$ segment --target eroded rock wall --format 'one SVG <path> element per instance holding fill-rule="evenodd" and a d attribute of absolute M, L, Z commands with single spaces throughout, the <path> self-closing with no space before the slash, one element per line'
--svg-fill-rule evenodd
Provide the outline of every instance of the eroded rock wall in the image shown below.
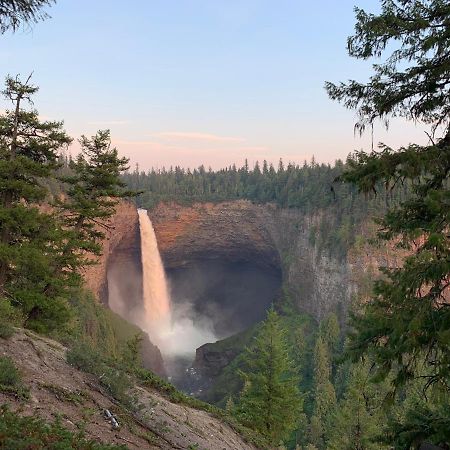
<path fill-rule="evenodd" d="M 338 307 L 345 309 L 355 288 L 351 275 L 351 266 L 345 261 L 340 260 L 318 250 L 311 241 L 311 233 L 322 217 L 306 215 L 300 210 L 278 208 L 273 205 L 255 205 L 247 200 L 214 204 L 196 204 L 188 208 L 174 204 L 160 204 L 150 213 L 166 268 L 177 268 L 190 265 L 196 260 L 210 260 L 217 259 L 236 263 L 240 261 L 252 261 L 256 264 L 270 268 L 282 268 L 283 282 L 294 302 L 300 309 L 320 319 L 330 311 Z"/>
<path fill-rule="evenodd" d="M 102 244 L 102 255 L 96 259 L 96 264 L 88 267 L 84 273 L 84 277 L 86 285 L 103 303 L 108 304 L 108 299 L 107 274 L 109 261 L 111 257 L 117 249 L 122 253 L 126 252 L 131 256 L 137 247 L 139 252 L 139 229 L 138 216 L 136 208 L 132 203 L 122 201 L 116 207 L 116 212 L 109 221 L 109 229 L 105 232 L 106 236 Z"/>

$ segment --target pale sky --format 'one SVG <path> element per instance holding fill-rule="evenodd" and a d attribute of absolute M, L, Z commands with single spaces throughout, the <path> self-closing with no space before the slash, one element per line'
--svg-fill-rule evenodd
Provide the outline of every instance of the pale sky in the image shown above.
<path fill-rule="evenodd" d="M 314 156 L 318 162 L 332 162 L 356 149 L 370 149 L 371 133 L 360 138 L 352 133 L 356 114 L 329 100 L 323 87 L 325 81 L 366 80 L 370 74 L 371 63 L 352 59 L 346 54 L 346 39 L 354 30 L 354 4 L 373 12 L 378 3 L 371 0 L 308 1 L 294 0 L 128 0 L 58 0 L 57 4 L 48 10 L 53 17 L 26 30 L 0 35 L 0 78 L 18 73 L 25 77 L 33 71 L 33 81 L 41 87 L 34 104 L 44 118 L 63 119 L 70 135 L 76 138 L 82 134 L 91 135 L 98 129 L 110 128 L 114 144 L 122 155 L 130 157 L 133 166 L 137 161 L 142 169 L 175 165 L 192 168 L 203 164 L 217 169 L 234 163 L 241 165 L 246 157 L 251 163 L 265 159 L 275 163 L 280 158 L 299 163 Z M 411 142 L 426 142 L 425 127 L 394 121 L 387 133 L 381 126 L 375 126 L 374 139 L 393 146 L 406 145 Z M 0 110 L 9 106 L 1 99 Z"/>

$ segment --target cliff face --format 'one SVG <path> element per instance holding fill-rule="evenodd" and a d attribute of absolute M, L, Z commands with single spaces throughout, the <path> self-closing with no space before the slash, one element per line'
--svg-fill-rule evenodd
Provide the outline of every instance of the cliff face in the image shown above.
<path fill-rule="evenodd" d="M 200 323 L 212 327 L 217 337 L 222 338 L 243 330 L 262 319 L 268 306 L 279 293 L 281 282 L 281 268 L 279 254 L 266 223 L 270 216 L 266 209 L 256 208 L 249 202 L 240 201 L 217 204 L 197 204 L 190 207 L 185 207 L 174 204 L 161 204 L 149 213 L 154 226 L 160 250 L 171 287 L 172 299 L 175 309 L 185 310 L 187 306 L 191 315 Z"/>
<path fill-rule="evenodd" d="M 326 211 L 313 216 L 297 209 L 281 209 L 271 205 L 255 205 L 247 201 L 234 201 L 215 204 L 195 204 L 191 207 L 174 204 L 160 204 L 149 213 L 155 230 L 160 250 L 171 286 L 172 297 L 175 307 L 188 304 L 188 308 L 200 321 L 212 326 L 218 339 L 229 336 L 245 329 L 264 318 L 266 309 L 280 294 L 281 283 L 298 308 L 319 320 L 332 310 L 345 313 L 355 293 L 367 295 L 379 265 L 398 266 L 403 255 L 389 247 L 372 248 L 363 237 L 351 248 L 346 257 L 337 257 L 317 247 L 315 235 L 323 223 L 333 223 L 332 212 Z M 90 268 L 87 277 L 88 285 L 121 316 L 132 322 L 140 312 L 142 293 L 139 226 L 137 213 L 133 205 L 122 203 L 111 223 L 113 228 L 104 246 L 104 252 L 99 265 Z M 204 360 L 206 371 L 217 359 L 221 365 L 221 355 L 210 355 L 203 349 L 196 360 Z M 359 233 L 362 237 L 374 234 L 373 227 L 365 224 Z M 154 362 L 160 360 L 160 356 L 154 356 Z"/>
<path fill-rule="evenodd" d="M 123 201 L 117 205 L 115 215 L 110 219 L 109 224 L 110 229 L 106 232 L 106 236 L 102 244 L 102 255 L 98 258 L 96 258 L 97 264 L 90 266 L 85 270 L 84 275 L 86 285 L 103 303 L 108 304 L 108 290 L 107 275 L 109 263 L 112 255 L 119 254 L 129 261 L 133 260 L 137 252 L 139 252 L 139 229 L 138 216 L 136 208 L 133 204 Z"/>
<path fill-rule="evenodd" d="M 175 204 L 160 204 L 149 213 L 156 233 L 160 251 L 163 257 L 166 269 L 170 269 L 188 265 L 195 261 L 220 259 L 232 262 L 253 262 L 263 267 L 278 268 L 280 264 L 279 255 L 266 222 L 271 218 L 267 209 L 257 207 L 246 201 L 233 202 L 196 204 L 191 207 L 185 207 Z"/>
<path fill-rule="evenodd" d="M 247 201 L 238 201 L 215 204 L 198 204 L 188 207 L 161 204 L 150 213 L 164 262 L 169 272 L 188 268 L 206 261 L 209 266 L 215 260 L 236 265 L 243 261 L 250 263 L 259 268 L 265 268 L 267 273 L 282 273 L 284 285 L 299 308 L 319 319 L 335 308 L 346 308 L 355 289 L 355 285 L 351 275 L 352 268 L 348 261 L 342 261 L 318 250 L 311 241 L 311 234 L 323 218 L 306 215 L 299 210 L 286 210 L 277 208 L 272 205 L 255 205 Z"/>
<path fill-rule="evenodd" d="M 263 288 L 265 296 L 259 292 L 246 297 L 249 292 L 235 291 L 231 297 L 247 304 L 248 309 L 244 311 L 238 303 L 230 300 L 229 307 L 238 312 L 238 317 L 229 317 L 226 309 L 219 310 L 220 321 L 241 325 L 230 330 L 234 333 L 241 331 L 264 318 L 266 308 L 279 294 L 281 283 L 297 307 L 320 321 L 330 312 L 335 311 L 343 318 L 355 295 L 368 297 L 374 279 L 379 275 L 378 266 L 394 267 L 399 265 L 404 255 L 392 246 L 371 247 L 366 240 L 375 233 L 375 227 L 367 223 L 362 225 L 355 244 L 346 255 L 339 255 L 319 247 L 317 236 L 320 227 L 333 227 L 333 211 L 323 211 L 319 214 L 311 215 L 297 209 L 281 209 L 271 205 L 255 205 L 247 201 L 238 201 L 215 204 L 198 204 L 188 207 L 161 204 L 150 213 L 156 232 L 161 253 L 176 297 L 184 294 L 196 299 L 199 304 L 197 311 L 200 315 L 211 303 L 216 291 L 227 292 L 230 285 L 260 284 L 264 278 L 275 277 L 277 289 Z M 243 347 L 227 345 L 233 340 L 226 339 L 214 344 L 206 344 L 197 349 L 194 366 L 197 379 L 190 388 L 203 398 L 210 400 L 208 393 L 225 368 L 230 364 Z M 252 266 L 254 271 L 259 271 L 260 277 L 238 279 L 226 266 L 236 267 L 242 273 L 242 261 Z M 194 269 L 207 274 L 206 280 L 195 275 Z M 217 337 L 228 337 L 232 333 L 225 329 L 223 334 Z M 214 266 L 222 275 L 221 281 L 214 271 Z M 239 323 L 241 316 L 247 317 L 248 321 Z M 214 288 L 202 291 L 201 285 Z M 179 279 L 185 273 L 185 282 L 181 283 Z M 222 298 L 218 302 L 223 305 L 227 300 Z M 283 274 L 278 279 L 273 274 Z"/>

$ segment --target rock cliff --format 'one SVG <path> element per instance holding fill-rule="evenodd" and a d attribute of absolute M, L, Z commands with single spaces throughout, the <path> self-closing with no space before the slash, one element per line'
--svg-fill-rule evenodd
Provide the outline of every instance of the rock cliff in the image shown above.
<path fill-rule="evenodd" d="M 266 309 L 278 294 L 281 286 L 281 263 L 277 249 L 266 222 L 271 218 L 267 209 L 256 207 L 249 202 L 240 201 L 215 204 L 196 204 L 191 207 L 185 207 L 174 204 L 160 204 L 149 213 L 154 226 L 160 250 L 171 286 L 172 298 L 175 307 L 188 303 L 195 312 L 194 316 L 200 321 L 209 323 L 213 327 L 217 337 L 225 337 L 247 328 L 264 317 Z"/>
<path fill-rule="evenodd" d="M 150 212 L 157 236 L 160 249 L 176 297 L 186 293 L 198 303 L 197 312 L 202 315 L 216 296 L 219 304 L 228 305 L 236 312 L 238 317 L 228 314 L 226 307 L 219 310 L 220 321 L 238 326 L 219 327 L 218 337 L 225 337 L 245 329 L 263 318 L 267 307 L 278 295 L 281 284 L 298 309 L 311 315 L 318 321 L 332 311 L 337 312 L 341 319 L 345 318 L 347 309 L 356 295 L 367 298 L 374 279 L 379 275 L 378 266 L 398 267 L 404 255 L 392 246 L 371 247 L 367 239 L 375 234 L 375 227 L 368 222 L 361 224 L 356 241 L 346 254 L 335 254 L 328 248 L 321 248 L 317 242 L 318 229 L 325 226 L 332 229 L 335 220 L 334 211 L 324 211 L 314 214 L 308 214 L 298 209 L 283 209 L 270 205 L 256 205 L 245 200 L 215 204 L 196 204 L 188 207 L 172 204 L 161 204 Z M 226 339 L 216 344 L 206 344 L 197 349 L 194 367 L 198 379 L 193 389 L 201 387 L 203 399 L 208 388 L 240 351 L 226 343 L 230 340 Z M 273 283 L 263 288 L 264 293 L 233 290 L 231 297 L 235 301 L 219 296 L 216 292 L 228 292 L 231 285 L 257 285 L 272 277 Z M 256 277 L 249 277 L 242 267 L 243 260 L 260 274 Z M 246 276 L 240 280 L 227 266 L 235 267 Z M 199 277 L 194 269 L 207 274 L 206 279 Z M 248 309 L 244 310 L 238 302 L 246 302 Z M 221 279 L 214 270 L 214 266 L 222 274 Z"/>
<path fill-rule="evenodd" d="M 210 267 L 215 261 L 228 262 L 235 265 L 245 261 L 260 269 L 264 268 L 267 273 L 282 273 L 283 282 L 298 307 L 319 319 L 337 307 L 345 308 L 349 303 L 351 295 L 355 288 L 351 275 L 351 265 L 345 260 L 341 260 L 319 251 L 311 241 L 311 236 L 323 216 L 310 216 L 297 209 L 279 209 L 272 205 L 255 205 L 247 201 L 236 201 L 216 204 L 196 204 L 190 207 L 184 207 L 173 204 L 159 204 L 150 214 L 154 225 L 163 259 L 168 272 L 186 269 L 204 262 Z"/>
<path fill-rule="evenodd" d="M 103 303 L 108 304 L 108 292 L 107 273 L 111 257 L 118 255 L 129 262 L 135 259 L 140 251 L 139 246 L 139 229 L 138 216 L 136 208 L 132 203 L 122 201 L 116 207 L 116 212 L 109 222 L 109 229 L 102 244 L 102 255 L 96 259 L 96 264 L 88 267 L 84 273 L 84 278 L 87 286 Z"/>

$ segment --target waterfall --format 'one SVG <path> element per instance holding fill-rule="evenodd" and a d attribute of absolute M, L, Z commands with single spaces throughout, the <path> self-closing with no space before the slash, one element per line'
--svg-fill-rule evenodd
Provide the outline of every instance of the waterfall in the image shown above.
<path fill-rule="evenodd" d="M 161 340 L 171 328 L 171 306 L 169 290 L 162 261 L 158 247 L 156 237 L 152 223 L 145 209 L 138 209 L 140 229 L 142 266 L 143 276 L 143 299 L 144 313 L 141 322 L 142 328 L 149 333 L 152 341 L 159 346 L 165 347 L 165 343 Z"/>
<path fill-rule="evenodd" d="M 143 280 L 143 306 L 142 317 L 137 318 L 136 324 L 149 334 L 151 341 L 158 346 L 164 357 L 171 357 L 184 356 L 193 357 L 195 349 L 206 342 L 215 342 L 216 338 L 208 320 L 198 319 L 188 299 L 184 299 L 172 310 L 168 285 L 153 226 L 146 210 L 138 209 L 141 241 L 142 276 Z"/>

